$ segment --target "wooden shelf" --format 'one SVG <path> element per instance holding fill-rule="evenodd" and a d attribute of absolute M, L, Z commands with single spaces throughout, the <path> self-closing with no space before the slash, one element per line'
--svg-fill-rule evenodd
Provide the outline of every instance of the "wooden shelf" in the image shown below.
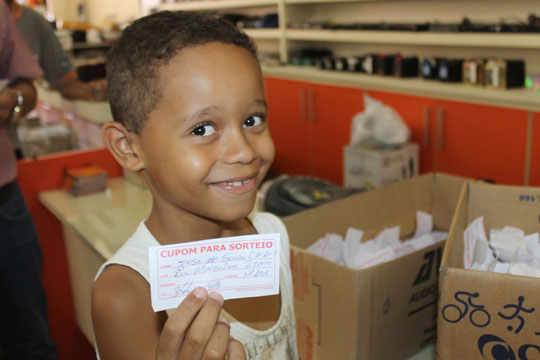
<path fill-rule="evenodd" d="M 106 42 L 96 43 L 80 42 L 76 42 L 72 45 L 71 49 L 75 50 L 86 49 L 103 48 L 107 48 L 111 47 L 114 43 L 115 42 Z"/>
<path fill-rule="evenodd" d="M 276 28 L 267 28 L 255 29 L 245 28 L 247 29 L 243 29 L 243 30 L 247 35 L 256 40 L 279 40 L 281 36 L 283 33 L 280 29 Z"/>
<path fill-rule="evenodd" d="M 533 111 L 540 111 L 540 92 L 524 89 L 503 90 L 469 86 L 463 84 L 445 83 L 433 80 L 426 80 L 419 78 L 405 79 L 375 75 L 324 70 L 313 68 L 290 66 L 263 66 L 263 72 L 265 76 L 275 77 L 314 83 L 320 83 L 330 85 L 355 87 L 393 92 L 433 98 L 441 98 L 451 100 L 528 110 Z"/>
<path fill-rule="evenodd" d="M 288 40 L 316 41 L 321 42 L 342 42 L 376 44 L 389 44 L 408 45 L 431 46 L 489 48 L 536 49 L 540 49 L 540 34 L 476 33 L 453 33 L 419 32 L 381 31 L 340 30 L 287 29 L 284 34 Z"/>
<path fill-rule="evenodd" d="M 304 29 L 284 28 L 297 9 L 293 9 L 295 5 L 312 4 L 333 4 L 382 2 L 386 0 L 205 0 L 162 4 L 160 10 L 220 10 L 257 8 L 275 6 L 279 15 L 279 28 L 269 29 L 243 29 L 249 36 L 256 40 L 278 41 L 280 61 L 288 64 L 288 52 L 295 47 L 292 42 L 298 41 L 343 44 L 389 45 L 398 49 L 403 46 L 443 48 L 454 49 L 458 52 L 472 51 L 478 49 L 499 53 L 520 53 L 521 57 L 525 52 L 534 62 L 538 58 L 536 54 L 540 48 L 540 34 L 528 33 L 460 33 L 350 30 Z M 302 81 L 379 90 L 428 97 L 522 109 L 540 111 L 540 93 L 523 89 L 511 90 L 498 90 L 424 80 L 420 78 L 408 79 L 344 72 L 329 71 L 291 66 L 263 66 L 264 75 Z"/>
<path fill-rule="evenodd" d="M 540 34 L 534 33 L 456 33 L 434 32 L 350 30 L 304 29 L 288 29 L 283 27 L 288 23 L 287 5 L 293 6 L 295 5 L 325 3 L 331 4 L 348 3 L 384 2 L 384 0 L 208 0 L 204 1 L 187 1 L 161 4 L 160 10 L 185 10 L 189 11 L 210 10 L 244 9 L 262 7 L 275 6 L 279 14 L 280 30 L 274 29 L 245 29 L 248 34 L 256 39 L 281 39 L 284 43 L 280 46 L 281 58 L 286 59 L 290 41 L 301 41 L 382 45 L 463 48 L 540 50 Z"/>
<path fill-rule="evenodd" d="M 165 3 L 160 6 L 160 10 L 180 10 L 191 11 L 212 10 L 216 10 L 240 8 L 266 7 L 269 6 L 277 6 L 279 0 L 208 0 L 206 1 L 188 1 L 173 3 Z"/>
<path fill-rule="evenodd" d="M 301 4 L 327 4 L 351 2 L 368 2 L 383 1 L 381 0 L 283 0 L 286 5 L 292 4 L 290 5 Z"/>

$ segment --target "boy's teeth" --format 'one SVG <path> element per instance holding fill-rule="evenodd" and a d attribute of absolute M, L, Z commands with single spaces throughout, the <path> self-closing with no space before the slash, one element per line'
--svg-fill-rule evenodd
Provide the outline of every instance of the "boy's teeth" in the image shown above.
<path fill-rule="evenodd" d="M 249 179 L 247 180 L 241 181 L 229 182 L 226 184 L 230 186 L 234 186 L 236 187 L 240 186 L 249 182 L 250 181 Z"/>

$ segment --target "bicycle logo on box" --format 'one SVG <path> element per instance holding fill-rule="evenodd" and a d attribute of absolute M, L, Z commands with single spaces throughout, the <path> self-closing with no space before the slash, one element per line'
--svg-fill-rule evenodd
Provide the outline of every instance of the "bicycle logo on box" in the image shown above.
<path fill-rule="evenodd" d="M 457 303 L 452 303 L 442 306 L 441 311 L 442 318 L 449 323 L 458 323 L 463 320 L 468 322 L 474 327 L 483 329 L 488 327 L 492 321 L 492 317 L 486 307 L 480 303 L 480 294 L 476 292 L 472 293 L 464 291 L 458 291 L 453 295 Z M 502 360 L 523 360 L 536 359 L 540 354 L 540 345 L 536 344 L 523 344 L 517 350 L 517 354 L 513 349 L 502 337 L 492 334 L 487 333 L 480 336 L 477 341 L 477 346 L 480 353 L 484 359 Z M 497 313 L 497 317 L 509 322 L 506 330 L 515 334 L 519 334 L 525 327 L 527 314 L 531 314 L 535 312 L 535 307 L 525 307 L 525 297 L 519 295 L 516 303 L 502 306 L 503 310 Z M 540 332 L 534 332 L 534 335 L 540 336 Z"/>

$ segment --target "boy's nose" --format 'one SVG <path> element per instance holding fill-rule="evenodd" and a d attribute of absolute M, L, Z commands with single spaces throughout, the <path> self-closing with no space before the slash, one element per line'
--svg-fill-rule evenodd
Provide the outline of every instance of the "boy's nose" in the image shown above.
<path fill-rule="evenodd" d="M 250 140 L 242 129 L 237 129 L 239 130 L 229 132 L 226 136 L 223 137 L 223 152 L 222 158 L 223 162 L 228 164 L 243 163 L 247 164 L 256 159 L 257 155 L 253 145 Z"/>

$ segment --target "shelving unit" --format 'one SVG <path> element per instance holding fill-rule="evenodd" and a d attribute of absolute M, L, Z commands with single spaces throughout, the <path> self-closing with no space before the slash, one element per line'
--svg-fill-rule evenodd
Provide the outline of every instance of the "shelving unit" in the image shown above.
<path fill-rule="evenodd" d="M 470 12 L 476 17 L 488 8 L 493 10 L 489 15 L 499 12 L 503 16 L 508 16 L 502 11 L 509 8 L 503 1 L 479 1 L 474 3 L 462 1 L 461 8 L 453 0 L 452 8 L 447 0 L 424 2 L 416 0 L 207 0 L 166 3 L 160 7 L 165 10 L 222 11 L 232 10 L 250 13 L 270 10 L 278 13 L 279 27 L 274 29 L 244 29 L 258 44 L 275 49 L 282 64 L 288 64 L 290 51 L 304 47 L 321 47 L 328 48 L 341 55 L 360 55 L 371 52 L 408 53 L 420 56 L 489 57 L 525 58 L 529 69 L 534 73 L 540 73 L 540 34 L 526 33 L 454 33 L 430 32 L 308 29 L 288 28 L 291 23 L 312 20 L 347 21 L 353 18 L 363 21 L 382 22 L 385 15 L 378 16 L 382 10 L 390 13 L 388 22 L 399 22 L 398 16 L 408 19 L 414 13 L 414 20 L 404 22 L 419 22 L 432 20 L 427 12 L 420 21 L 419 9 L 427 8 L 426 12 L 433 11 L 435 5 L 441 7 L 444 14 L 438 14 L 443 22 L 449 19 L 459 20 L 458 14 L 469 12 L 462 6 L 477 7 Z M 313 68 L 302 68 L 284 65 L 280 67 L 264 66 L 264 75 L 331 84 L 380 89 L 414 95 L 421 95 L 527 109 L 536 111 L 540 110 L 540 93 L 526 90 L 496 90 L 418 79 L 400 79 L 353 73 L 320 70 Z M 522 13 L 526 11 L 540 13 L 540 3 L 527 0 L 519 0 L 511 5 Z M 394 7 L 401 7 L 406 14 L 401 15 L 399 11 L 392 11 Z M 453 14 L 445 14 L 454 8 L 460 8 Z"/>
<path fill-rule="evenodd" d="M 453 33 L 415 32 L 352 30 L 333 30 L 287 29 L 286 34 L 287 39 L 294 40 L 325 42 L 342 42 L 372 44 L 383 44 L 427 46 L 464 47 L 502 48 L 513 49 L 517 48 L 522 49 L 540 49 L 540 34 L 515 34 Z"/>
<path fill-rule="evenodd" d="M 247 34 L 252 38 L 256 40 L 278 40 L 282 37 L 283 33 L 283 31 L 279 29 L 245 29 L 246 34 Z"/>
<path fill-rule="evenodd" d="M 292 66 L 263 66 L 263 71 L 266 76 L 300 81 L 304 82 L 343 86 L 368 90 L 377 90 L 434 98 L 442 98 L 457 101 L 516 108 L 536 112 L 540 111 L 540 94 L 526 89 L 514 89 L 510 90 L 492 89 L 464 85 L 460 83 L 444 83 L 433 80 L 426 80 L 419 78 L 410 78 L 406 79 L 384 76 L 334 71 Z"/>
<path fill-rule="evenodd" d="M 382 1 L 380 0 L 284 0 L 284 3 L 288 5 L 308 4 L 327 3 L 334 3 L 339 4 L 337 3 L 358 2 L 363 2 L 378 1 Z"/>
<path fill-rule="evenodd" d="M 277 6 L 280 0 L 209 0 L 205 1 L 190 1 L 171 3 L 165 3 L 159 8 L 162 10 L 170 10 L 199 11 L 219 10 L 260 7 Z"/>

